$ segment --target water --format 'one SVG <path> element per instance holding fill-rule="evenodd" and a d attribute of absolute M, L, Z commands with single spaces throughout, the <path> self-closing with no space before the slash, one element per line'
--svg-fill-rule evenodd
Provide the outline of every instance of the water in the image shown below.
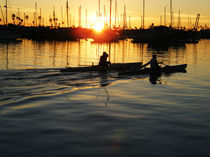
<path fill-rule="evenodd" d="M 209 55 L 210 40 L 204 40 L 197 44 L 188 44 L 184 47 L 159 48 L 138 44 L 132 44 L 129 40 L 110 44 L 94 44 L 90 41 L 70 42 L 34 42 L 30 40 L 24 40 L 20 43 L 0 44 L 0 83 L 0 153 L 1 157 L 20 156 L 40 157 L 53 156 L 125 156 L 164 157 L 209 156 L 210 137 L 209 133 L 210 127 L 210 83 Z M 157 80 L 156 84 L 151 84 L 148 75 L 130 76 L 119 78 L 117 73 L 64 73 L 60 73 L 59 68 L 64 68 L 68 66 L 95 65 L 103 51 L 110 53 L 110 62 L 147 62 L 153 53 L 157 54 L 158 60 L 166 64 L 188 64 L 187 73 L 175 73 L 169 76 L 163 75 Z"/>

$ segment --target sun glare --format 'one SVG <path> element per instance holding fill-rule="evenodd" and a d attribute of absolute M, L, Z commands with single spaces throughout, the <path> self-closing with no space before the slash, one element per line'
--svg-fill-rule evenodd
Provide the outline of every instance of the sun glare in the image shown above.
<path fill-rule="evenodd" d="M 98 22 L 94 24 L 92 28 L 96 31 L 99 32 L 101 32 L 104 28 L 104 24 L 102 23 L 98 23 Z"/>

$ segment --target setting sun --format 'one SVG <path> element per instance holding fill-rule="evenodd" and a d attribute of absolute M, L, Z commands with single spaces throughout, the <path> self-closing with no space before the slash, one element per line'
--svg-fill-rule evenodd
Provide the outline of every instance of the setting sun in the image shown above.
<path fill-rule="evenodd" d="M 99 32 L 103 30 L 104 28 L 104 24 L 102 23 L 97 22 L 95 23 L 94 23 L 92 27 L 95 31 Z"/>

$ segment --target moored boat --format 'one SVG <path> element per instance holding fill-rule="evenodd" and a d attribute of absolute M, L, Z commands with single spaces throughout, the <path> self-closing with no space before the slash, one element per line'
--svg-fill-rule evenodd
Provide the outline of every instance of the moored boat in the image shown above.
<path fill-rule="evenodd" d="M 0 41 L 13 41 L 18 39 L 19 37 L 19 36 L 16 32 L 9 30 L 3 29 L 5 30 L 0 30 Z"/>
<path fill-rule="evenodd" d="M 105 29 L 100 32 L 94 31 L 93 30 L 92 37 L 94 39 L 93 43 L 105 43 L 118 42 L 120 40 L 120 36 L 118 32 L 113 30 Z"/>
<path fill-rule="evenodd" d="M 164 73 L 168 74 L 166 73 L 181 72 L 185 72 L 187 67 L 187 64 L 183 64 L 179 65 L 175 65 L 171 66 L 167 65 L 165 67 L 161 68 L 159 73 Z M 154 74 L 154 72 L 150 69 L 152 68 L 145 68 L 143 69 L 135 69 L 122 72 L 119 73 L 119 75 L 133 75 L 148 74 Z"/>
<path fill-rule="evenodd" d="M 135 62 L 133 63 L 114 63 L 109 66 L 101 66 L 97 65 L 84 67 L 70 67 L 63 69 L 59 70 L 62 72 L 84 72 L 99 71 L 99 72 L 102 71 L 125 71 L 130 69 L 135 68 L 135 69 L 141 66 L 143 64 L 140 62 Z"/>

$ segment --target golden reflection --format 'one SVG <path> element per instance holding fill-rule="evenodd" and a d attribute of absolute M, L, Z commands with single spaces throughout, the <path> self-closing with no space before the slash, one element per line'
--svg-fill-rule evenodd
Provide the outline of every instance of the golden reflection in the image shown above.
<path fill-rule="evenodd" d="M 166 64 L 181 64 L 185 63 L 192 64 L 198 64 L 201 59 L 205 57 L 204 51 L 196 51 L 199 49 L 210 49 L 210 46 L 208 46 L 209 40 L 202 41 L 196 45 L 197 44 L 188 44 L 184 47 L 171 47 L 166 50 L 159 50 L 148 47 L 148 44 L 135 44 L 128 40 L 122 40 L 116 43 L 92 43 L 92 40 L 86 40 L 62 42 L 63 41 L 45 42 L 34 42 L 30 40 L 26 40 L 24 39 L 22 43 L 16 44 L 9 44 L 6 46 L 2 44 L 3 49 L 0 49 L 0 53 L 1 65 L 0 69 L 16 69 L 51 68 L 58 68 L 84 66 L 91 66 L 92 64 L 97 65 L 99 60 L 100 55 L 105 51 L 109 54 L 109 58 L 110 62 L 115 63 L 144 62 L 142 63 L 148 62 L 153 54 L 157 54 L 158 60 Z"/>
<path fill-rule="evenodd" d="M 66 44 L 67 48 L 66 49 L 66 67 L 70 66 L 69 65 L 69 41 L 67 41 Z"/>
<path fill-rule="evenodd" d="M 18 106 L 18 105 L 14 107 L 13 107 L 8 108 L 11 110 L 15 110 L 24 109 L 36 107 L 39 105 L 35 104 L 28 104 L 26 105 L 22 105 Z"/>
<path fill-rule="evenodd" d="M 8 49 L 8 43 L 6 46 L 6 69 L 9 69 L 9 62 Z"/>

